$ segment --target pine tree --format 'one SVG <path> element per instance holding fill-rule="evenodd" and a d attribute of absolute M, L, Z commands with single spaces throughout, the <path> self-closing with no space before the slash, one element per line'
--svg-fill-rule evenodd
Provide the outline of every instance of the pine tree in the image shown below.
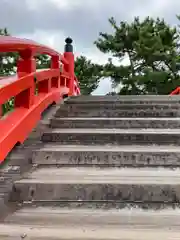
<path fill-rule="evenodd" d="M 105 67 L 105 71 L 107 76 L 111 77 L 113 86 L 120 86 L 119 94 L 167 94 L 180 85 L 179 74 L 179 58 L 178 47 L 179 34 L 176 28 L 171 27 L 162 19 L 155 19 L 148 17 L 141 22 L 137 16 L 132 23 L 122 22 L 118 25 L 114 19 L 110 17 L 109 21 L 113 29 L 113 34 L 101 33 L 98 39 L 95 43 L 98 49 L 104 53 L 110 53 L 114 57 L 119 58 L 119 66 L 114 66 L 111 60 Z M 129 58 L 129 64 L 124 67 L 121 63 L 125 58 Z"/>

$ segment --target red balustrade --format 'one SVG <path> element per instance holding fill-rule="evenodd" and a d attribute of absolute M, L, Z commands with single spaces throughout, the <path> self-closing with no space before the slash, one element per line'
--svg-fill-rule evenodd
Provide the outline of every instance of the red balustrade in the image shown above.
<path fill-rule="evenodd" d="M 180 94 L 180 87 L 178 87 L 169 94 L 171 95 L 176 95 Z"/>
<path fill-rule="evenodd" d="M 79 95 L 80 91 L 78 81 L 74 74 L 74 58 L 72 45 L 72 40 L 68 38 L 66 40 L 65 51 L 63 55 L 50 48 L 30 40 L 16 38 L 14 37 L 0 37 L 0 52 L 18 52 L 20 57 L 17 63 L 17 75 L 0 78 L 0 163 L 2 163 L 8 154 L 17 143 L 23 143 L 33 129 L 37 124 L 41 117 L 42 112 L 50 105 L 53 103 L 57 103 L 62 100 L 64 95 L 68 96 Z M 48 54 L 51 58 L 51 69 L 36 71 L 36 62 L 35 58 L 36 54 Z M 1 111 L 2 105 L 12 98 L 14 96 L 14 107 L 12 111 L 3 116 Z"/>

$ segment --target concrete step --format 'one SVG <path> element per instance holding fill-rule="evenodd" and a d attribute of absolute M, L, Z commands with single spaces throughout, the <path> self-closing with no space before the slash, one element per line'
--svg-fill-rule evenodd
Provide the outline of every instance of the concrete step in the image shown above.
<path fill-rule="evenodd" d="M 65 103 L 72 104 L 83 103 L 81 104 L 94 103 L 127 103 L 131 104 L 136 103 L 136 104 L 141 103 L 153 103 L 151 102 L 158 103 L 180 103 L 180 95 L 176 95 L 172 96 L 168 95 L 128 95 L 104 96 L 91 96 L 93 95 L 83 96 L 82 95 L 80 96 L 68 98 L 65 102 Z"/>
<path fill-rule="evenodd" d="M 64 110 L 75 111 L 83 111 L 88 109 L 89 110 L 95 110 L 99 109 L 106 110 L 134 110 L 132 109 L 141 110 L 164 110 L 179 109 L 180 107 L 180 103 L 153 103 L 155 102 L 147 103 L 136 104 L 122 103 L 103 103 L 99 102 L 100 103 L 89 103 L 83 104 L 85 103 L 69 104 L 71 103 L 61 105 L 60 108 Z"/>
<path fill-rule="evenodd" d="M 175 128 L 180 128 L 180 118 L 101 118 L 103 117 L 95 118 L 80 118 L 76 117 L 78 118 L 53 118 L 51 121 L 51 128 L 125 128 Z"/>
<path fill-rule="evenodd" d="M 176 208 L 176 209 L 169 208 L 160 210 L 146 210 L 131 208 L 133 209 L 125 208 L 120 210 L 116 209 L 107 210 L 101 209 L 90 209 L 86 208 L 82 209 L 74 209 L 54 207 L 23 207 L 5 218 L 4 223 L 9 224 L 29 225 L 50 226 L 58 227 L 62 225 L 72 225 L 76 226 L 91 225 L 108 226 L 112 226 L 122 228 L 126 227 L 131 228 L 137 228 L 141 226 L 143 228 L 167 228 L 180 229 L 179 223 L 180 221 L 180 209 Z"/>
<path fill-rule="evenodd" d="M 0 240 L 18 240 L 22 239 L 31 240 L 152 240 L 160 238 L 164 240 L 179 239 L 180 229 L 156 228 L 146 228 L 139 226 L 135 228 L 121 228 L 112 226 L 94 226 L 88 225 L 72 226 L 74 225 L 69 226 L 63 225 L 55 227 L 49 227 L 44 225 L 42 226 L 25 225 L 23 226 L 19 225 L 5 224 L 0 224 Z"/>
<path fill-rule="evenodd" d="M 62 144 L 69 144 L 82 145 L 80 144 L 88 145 L 103 144 L 103 145 L 107 144 L 114 145 L 129 145 L 136 144 L 134 145 L 149 144 L 147 145 L 156 144 L 160 145 L 164 144 L 169 146 L 171 144 L 176 145 L 180 145 L 180 129 L 53 129 L 45 132 L 42 136 L 42 141 L 47 143 L 48 142 L 58 142 Z"/>
<path fill-rule="evenodd" d="M 172 102 L 179 102 L 180 104 L 180 95 L 176 95 L 172 96 L 168 95 L 120 95 L 110 96 L 88 95 L 82 95 L 78 96 L 74 96 L 69 98 L 64 102 L 69 103 L 79 103 L 81 102 L 86 104 L 86 102 L 121 102 L 119 101 L 126 102 L 130 101 L 134 102 L 136 101 L 145 102 L 143 101 L 150 102 L 167 102 L 165 101 Z"/>
<path fill-rule="evenodd" d="M 138 109 L 134 108 L 131 110 L 127 109 L 121 110 L 123 109 L 110 109 L 112 108 L 106 109 L 102 109 L 101 107 L 94 109 L 88 109 L 88 107 L 87 106 L 84 110 L 82 109 L 76 109 L 78 110 L 73 109 L 69 109 L 65 107 L 62 107 L 56 112 L 55 117 L 91 117 L 95 118 L 99 117 L 114 118 L 112 117 L 121 118 L 140 117 L 145 118 L 143 117 L 156 118 L 156 117 L 163 118 L 167 118 L 180 117 L 180 110 L 178 109 L 163 109 L 165 110 L 159 109 Z"/>
<path fill-rule="evenodd" d="M 140 167 L 144 167 L 148 166 L 155 167 L 159 166 L 170 167 L 176 167 L 180 166 L 180 150 L 179 146 L 140 146 L 136 145 L 118 146 L 102 146 L 68 145 L 64 146 L 51 144 L 45 146 L 33 152 L 32 164 L 44 165 L 75 166 L 99 166 L 108 167 L 112 166 L 117 167 L 129 166 Z"/>
<path fill-rule="evenodd" d="M 50 201 L 54 200 L 61 201 L 109 201 L 120 202 L 120 204 L 133 203 L 139 202 L 144 203 L 148 202 L 150 207 L 151 204 L 163 205 L 167 202 L 169 204 L 180 203 L 180 169 L 172 170 L 161 168 L 153 169 L 155 168 L 145 168 L 141 169 L 131 168 L 110 168 L 106 169 L 96 168 L 58 168 L 52 167 L 50 168 L 40 168 L 29 174 L 23 179 L 15 181 L 14 186 L 14 194 L 16 194 L 16 200 L 23 201 L 37 200 Z"/>

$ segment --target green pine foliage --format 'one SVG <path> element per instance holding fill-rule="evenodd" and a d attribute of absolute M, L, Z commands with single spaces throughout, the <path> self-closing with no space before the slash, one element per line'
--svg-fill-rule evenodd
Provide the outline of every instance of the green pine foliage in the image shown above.
<path fill-rule="evenodd" d="M 103 75 L 103 66 L 96 64 L 93 63 L 85 57 L 83 56 L 79 56 L 81 57 L 77 57 L 75 63 L 75 74 L 79 80 L 81 92 L 82 95 L 88 95 L 90 94 L 98 87 L 99 83 L 100 80 Z"/>
<path fill-rule="evenodd" d="M 110 60 L 106 65 L 104 71 L 112 80 L 113 87 L 120 86 L 119 94 L 168 94 L 178 86 L 180 85 L 179 70 L 180 65 L 179 48 L 179 33 L 177 28 L 169 26 L 163 19 L 155 19 L 148 17 L 141 21 L 137 16 L 132 23 L 128 23 L 123 21 L 117 24 L 114 18 L 110 18 L 109 21 L 113 30 L 111 34 L 101 32 L 98 39 L 95 43 L 97 47 L 101 52 L 110 54 L 114 57 L 118 58 L 119 62 L 119 66 L 114 66 Z M 128 57 L 130 63 L 125 66 L 121 64 L 123 60 Z"/>

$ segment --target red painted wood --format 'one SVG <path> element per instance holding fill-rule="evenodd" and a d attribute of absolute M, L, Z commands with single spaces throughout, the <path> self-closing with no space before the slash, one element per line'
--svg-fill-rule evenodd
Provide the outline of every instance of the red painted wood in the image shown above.
<path fill-rule="evenodd" d="M 32 51 L 33 51 L 34 54 L 46 54 L 50 56 L 59 56 L 60 60 L 63 64 L 68 64 L 67 60 L 61 54 L 54 50 L 44 45 L 42 45 L 31 40 L 18 38 L 14 37 L 6 36 L 0 36 L 0 52 L 21 52 L 28 49 Z"/>
<path fill-rule="evenodd" d="M 180 94 L 180 87 L 178 87 L 169 94 L 171 95 L 175 95 Z"/>
<path fill-rule="evenodd" d="M 2 163 L 9 153 L 17 143 L 23 143 L 41 118 L 41 114 L 50 104 L 60 102 L 64 94 L 65 95 L 80 95 L 80 90 L 77 78 L 74 75 L 74 56 L 72 52 L 64 53 L 64 57 L 54 50 L 30 40 L 22 39 L 11 37 L 0 37 L 0 52 L 19 52 L 20 58 L 17 63 L 17 73 L 16 75 L 3 78 L 0 78 L 0 106 L 13 97 L 15 98 L 15 106 L 13 111 L 4 116 L 0 113 L 0 163 Z M 47 54 L 51 56 L 51 69 L 36 71 L 36 64 L 34 57 L 36 53 Z M 38 95 L 35 94 L 35 77 L 36 79 L 36 83 L 38 87 Z M 60 61 L 62 62 L 64 71 L 60 71 Z"/>
<path fill-rule="evenodd" d="M 70 52 L 65 52 L 64 54 L 64 58 L 70 63 L 67 65 L 65 65 L 65 71 L 69 73 L 70 75 L 69 90 L 69 95 L 73 95 L 74 91 L 75 91 L 74 86 L 74 76 L 75 78 L 74 73 L 74 55 Z"/>

